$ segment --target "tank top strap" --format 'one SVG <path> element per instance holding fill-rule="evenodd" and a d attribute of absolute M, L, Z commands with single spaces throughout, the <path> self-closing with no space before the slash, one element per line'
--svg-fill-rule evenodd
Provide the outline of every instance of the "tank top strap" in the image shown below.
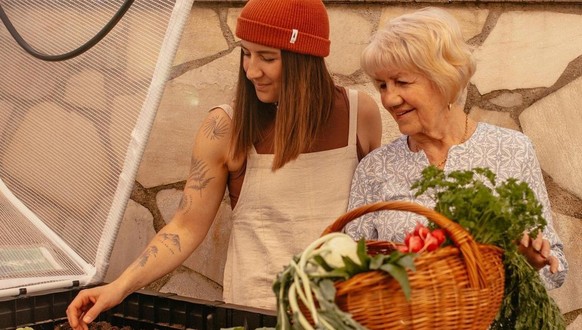
<path fill-rule="evenodd" d="M 233 117 L 233 115 L 234 111 L 232 107 L 228 104 L 223 104 L 216 106 L 210 109 L 209 111 L 210 111 L 217 108 L 222 108 L 230 118 L 231 120 Z"/>
<path fill-rule="evenodd" d="M 221 104 L 210 109 L 209 111 L 219 108 L 223 109 L 224 111 L 229 117 L 232 121 L 234 111 L 232 107 L 228 104 Z M 254 153 L 256 153 L 256 151 L 254 146 L 254 144 L 249 152 Z"/>
<path fill-rule="evenodd" d="M 357 144 L 357 132 L 358 98 L 358 91 L 353 89 L 348 89 L 349 111 L 349 136 L 348 145 L 353 145 Z"/>

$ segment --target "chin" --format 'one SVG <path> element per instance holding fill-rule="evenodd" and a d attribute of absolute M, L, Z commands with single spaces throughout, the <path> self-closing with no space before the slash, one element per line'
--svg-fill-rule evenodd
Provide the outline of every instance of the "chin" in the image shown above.
<path fill-rule="evenodd" d="M 411 131 L 405 128 L 406 127 L 401 127 L 399 126 L 398 128 L 401 134 L 404 135 L 411 135 Z"/>
<path fill-rule="evenodd" d="M 264 97 L 258 96 L 258 98 L 261 102 L 266 103 L 275 103 L 277 102 L 275 98 Z"/>

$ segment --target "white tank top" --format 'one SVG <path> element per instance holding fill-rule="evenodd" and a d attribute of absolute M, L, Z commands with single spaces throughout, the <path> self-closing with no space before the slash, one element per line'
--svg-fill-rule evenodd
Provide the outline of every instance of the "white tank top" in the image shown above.
<path fill-rule="evenodd" d="M 257 154 L 254 148 L 248 154 L 246 171 L 239 199 L 232 213 L 233 226 L 230 238 L 223 282 L 224 288 L 223 295 L 226 303 L 276 310 L 276 300 L 272 285 L 278 273 L 291 261 L 293 256 L 303 251 L 305 247 L 318 238 L 326 227 L 338 217 L 346 212 L 352 176 L 358 163 L 356 134 L 357 122 L 357 91 L 349 90 L 349 139 L 346 147 L 329 150 L 303 154 L 276 171 L 272 171 L 273 154 Z M 224 110 L 232 117 L 232 108 L 224 106 Z"/>

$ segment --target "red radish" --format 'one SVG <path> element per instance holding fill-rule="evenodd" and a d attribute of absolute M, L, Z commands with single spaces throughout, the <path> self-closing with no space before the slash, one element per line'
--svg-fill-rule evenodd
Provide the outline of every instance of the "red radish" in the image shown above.
<path fill-rule="evenodd" d="M 429 234 L 428 233 L 424 242 L 424 248 L 428 251 L 430 252 L 436 250 L 439 246 L 438 240 L 430 233 Z"/>
<path fill-rule="evenodd" d="M 414 253 L 419 252 L 422 248 L 424 244 L 424 243 L 421 237 L 417 236 L 412 236 L 409 241 L 409 246 L 408 244 L 409 251 Z"/>
<path fill-rule="evenodd" d="M 434 236 L 437 240 L 439 245 L 443 243 L 445 240 L 445 232 L 441 229 L 436 229 L 432 231 L 432 236 Z"/>
<path fill-rule="evenodd" d="M 407 247 L 408 246 L 410 238 L 413 236 L 413 233 L 409 233 L 405 236 L 404 243 Z"/>
<path fill-rule="evenodd" d="M 419 253 L 426 251 L 430 252 L 435 250 L 444 242 L 446 238 L 445 233 L 442 229 L 436 229 L 431 232 L 427 227 L 418 222 L 413 231 L 409 233 L 405 236 L 404 242 L 404 246 L 399 246 L 398 250 L 402 252 Z"/>
<path fill-rule="evenodd" d="M 430 233 L 429 229 L 424 226 L 423 226 L 418 230 L 418 234 L 423 240 L 427 238 L 425 237 Z"/>
<path fill-rule="evenodd" d="M 408 246 L 404 245 L 399 245 L 398 247 L 397 245 L 397 250 L 401 252 L 405 253 L 409 252 Z"/>
<path fill-rule="evenodd" d="M 422 223 L 418 222 L 417 223 L 414 229 L 413 234 L 414 235 L 419 235 L 419 232 L 421 228 L 425 227 Z"/>

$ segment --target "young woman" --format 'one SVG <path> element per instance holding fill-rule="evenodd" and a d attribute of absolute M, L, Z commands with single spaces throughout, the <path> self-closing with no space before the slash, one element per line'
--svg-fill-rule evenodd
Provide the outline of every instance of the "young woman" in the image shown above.
<path fill-rule="evenodd" d="M 191 168 L 180 206 L 171 222 L 158 233 L 143 253 L 118 279 L 107 285 L 81 291 L 66 310 L 70 324 L 74 329 L 83 329 L 103 311 L 118 304 L 129 294 L 168 273 L 180 265 L 204 239 L 215 217 L 226 188 L 231 198 L 233 224 L 224 276 L 224 296 L 226 302 L 274 310 L 276 300 L 271 286 L 276 276 L 293 256 L 318 237 L 327 225 L 346 210 L 352 174 L 359 160 L 381 143 L 381 119 L 376 103 L 370 96 L 335 85 L 323 60 L 329 53 L 329 25 L 326 10 L 321 0 L 250 0 L 243 9 L 237 23 L 236 34 L 241 40 L 241 65 L 234 102 L 213 108 L 198 132 L 192 152 Z"/>

